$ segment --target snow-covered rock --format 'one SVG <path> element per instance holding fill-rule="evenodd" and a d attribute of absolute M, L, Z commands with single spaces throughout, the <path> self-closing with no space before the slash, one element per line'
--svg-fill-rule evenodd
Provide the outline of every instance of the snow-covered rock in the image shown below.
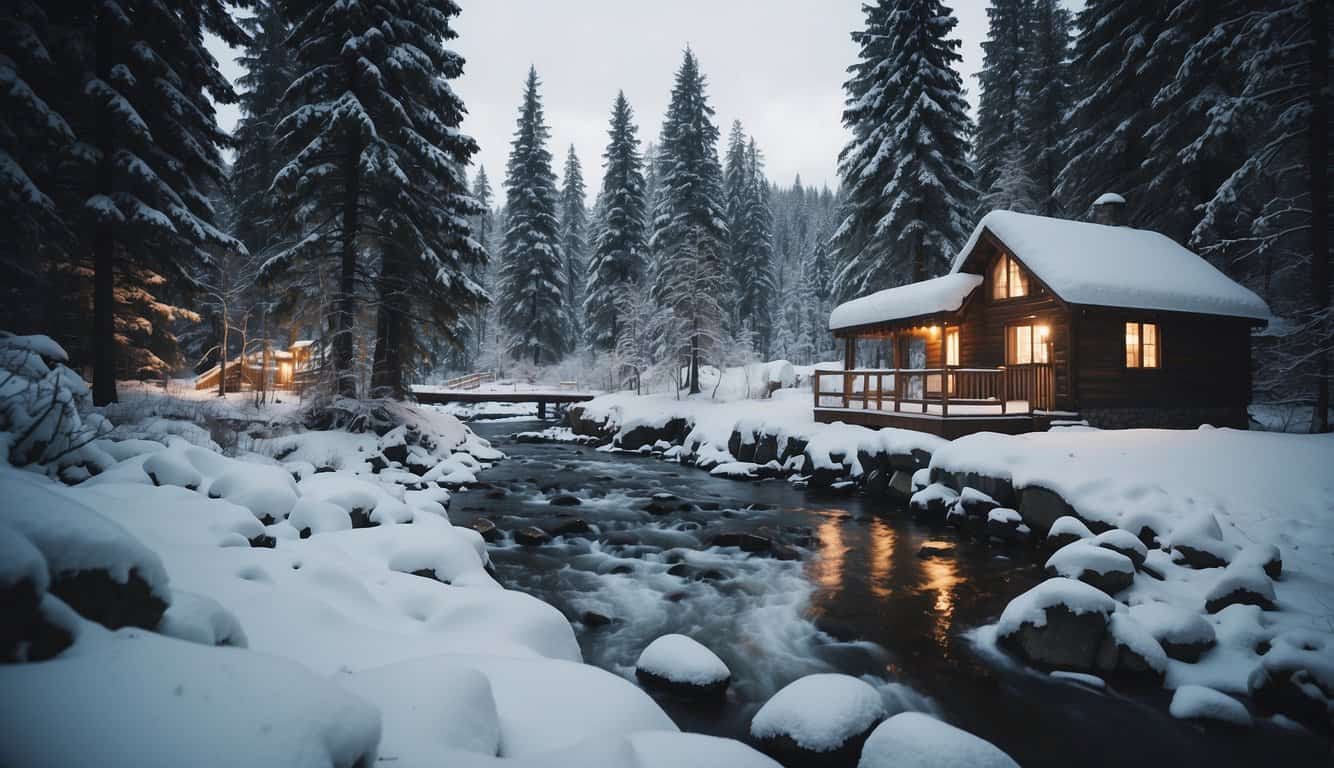
<path fill-rule="evenodd" d="M 1133 561 L 1121 553 L 1095 545 L 1084 540 L 1080 540 L 1062 547 L 1047 560 L 1044 571 L 1050 576 L 1059 576 L 1079 580 L 1112 595 L 1122 591 L 1133 583 L 1135 570 Z"/>
<path fill-rule="evenodd" d="M 1252 719 L 1245 705 L 1238 700 L 1214 689 L 1197 685 L 1183 685 L 1174 692 L 1169 708 L 1170 714 L 1174 717 L 1184 719 L 1207 719 L 1245 726 L 1251 725 Z"/>
<path fill-rule="evenodd" d="M 214 646 L 230 646 L 243 648 L 247 646 L 246 636 L 237 618 L 213 599 L 205 596 L 173 589 L 171 603 L 156 628 L 159 634 L 190 642 Z"/>
<path fill-rule="evenodd" d="M 1109 618 L 1107 635 L 1096 659 L 1097 665 L 1101 671 L 1135 677 L 1145 677 L 1161 680 L 1166 672 L 1168 656 L 1149 630 L 1133 618 L 1129 612 L 1122 607 Z"/>
<path fill-rule="evenodd" d="M 1054 521 L 1048 530 L 1046 538 L 1047 545 L 1055 549 L 1060 549 L 1077 540 L 1092 538 L 1093 534 L 1083 522 L 1074 516 L 1067 515 L 1058 518 Z"/>
<path fill-rule="evenodd" d="M 803 676 L 777 692 L 757 712 L 751 722 L 750 733 L 764 751 L 786 764 L 799 764 L 846 754 L 849 760 L 858 753 L 873 728 L 887 714 L 881 696 L 871 685 L 857 678 L 841 674 L 823 673 Z"/>
<path fill-rule="evenodd" d="M 644 649 L 636 663 L 636 676 L 647 687 L 690 696 L 716 696 L 724 693 L 731 679 L 730 670 L 718 656 L 706 647 L 689 637 L 681 634 L 668 634 L 657 638 Z"/>
<path fill-rule="evenodd" d="M 1204 596 L 1206 612 L 1215 613 L 1231 605 L 1238 604 L 1256 605 L 1265 610 L 1274 610 L 1276 606 L 1276 597 L 1273 583 L 1260 567 L 1242 565 L 1235 567 L 1228 567 L 1221 578 L 1217 580 Z"/>
<path fill-rule="evenodd" d="M 1247 686 L 1249 693 L 1263 710 L 1282 714 L 1324 734 L 1334 733 L 1334 646 L 1328 634 L 1305 630 L 1293 630 L 1274 638 L 1272 646 L 1249 676 Z"/>
<path fill-rule="evenodd" d="M 967 732 L 924 714 L 915 712 L 903 712 L 887 719 L 875 728 L 863 747 L 857 768 L 1018 768 L 1017 764 L 1005 753 L 990 743 Z"/>
<path fill-rule="evenodd" d="M 299 499 L 292 508 L 287 522 L 298 531 L 301 538 L 305 538 L 309 535 L 352 529 L 349 512 L 342 507 L 329 501 L 321 500 L 307 496 Z"/>
<path fill-rule="evenodd" d="M 1080 581 L 1059 577 L 1047 580 L 1014 599 L 1005 608 L 997 626 L 997 639 L 1000 644 L 1033 664 L 1077 671 L 1092 671 L 1111 616 L 1118 604 L 1104 592 Z"/>
<path fill-rule="evenodd" d="M 1216 645 L 1216 634 L 1212 624 L 1194 611 L 1180 608 L 1164 602 L 1156 601 L 1134 605 L 1129 608 L 1130 616 L 1147 630 L 1162 647 L 1169 658 L 1191 663 L 1198 661 L 1202 655 Z"/>
<path fill-rule="evenodd" d="M 208 484 L 207 493 L 210 498 L 222 498 L 250 510 L 258 520 L 267 524 L 285 519 L 298 499 L 297 483 L 283 467 L 236 462 L 242 466 L 235 466 Z"/>

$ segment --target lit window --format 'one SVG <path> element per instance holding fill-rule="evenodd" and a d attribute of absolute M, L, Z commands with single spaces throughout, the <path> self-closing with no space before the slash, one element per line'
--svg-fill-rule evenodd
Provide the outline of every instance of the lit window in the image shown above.
<path fill-rule="evenodd" d="M 996 261 L 992 271 L 992 299 L 1016 298 L 1028 295 L 1028 287 L 1027 276 L 1018 262 L 1006 254 L 1002 254 Z"/>
<path fill-rule="evenodd" d="M 947 366 L 959 366 L 959 330 L 956 328 L 947 328 L 945 338 L 945 357 Z"/>
<path fill-rule="evenodd" d="M 1047 364 L 1050 360 L 1050 327 L 1045 325 L 1025 325 L 1008 327 L 1007 364 L 1016 365 L 1039 363 Z"/>
<path fill-rule="evenodd" d="M 1160 345 L 1157 324 L 1147 323 L 1126 322 L 1125 327 L 1125 360 L 1127 368 L 1158 368 L 1160 364 Z"/>

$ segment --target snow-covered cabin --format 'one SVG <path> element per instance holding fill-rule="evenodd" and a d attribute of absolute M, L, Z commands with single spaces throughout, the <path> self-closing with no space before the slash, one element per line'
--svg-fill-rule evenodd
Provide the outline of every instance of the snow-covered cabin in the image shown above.
<path fill-rule="evenodd" d="M 1111 193 L 1095 202 L 1097 224 L 996 210 L 982 218 L 944 276 L 877 292 L 837 306 L 829 317 L 832 334 L 844 342 L 845 370 L 815 372 L 816 420 L 921 429 L 948 437 L 984 430 L 1014 433 L 1046 428 L 1053 418 L 1080 417 L 1098 426 L 1194 426 L 1203 423 L 1245 427 L 1251 390 L 1250 340 L 1253 327 L 1264 325 L 1271 314 L 1263 299 L 1163 234 L 1117 225 L 1125 200 Z"/>
<path fill-rule="evenodd" d="M 309 370 L 315 343 L 310 340 L 297 340 L 289 345 L 288 350 L 274 349 L 255 350 L 243 356 L 239 355 L 227 362 L 227 380 L 226 389 L 233 392 L 245 389 L 258 389 L 262 382 L 268 389 L 295 390 L 302 388 L 303 374 Z M 221 374 L 220 366 L 215 365 L 196 377 L 195 384 L 197 391 L 218 388 L 218 379 Z"/>

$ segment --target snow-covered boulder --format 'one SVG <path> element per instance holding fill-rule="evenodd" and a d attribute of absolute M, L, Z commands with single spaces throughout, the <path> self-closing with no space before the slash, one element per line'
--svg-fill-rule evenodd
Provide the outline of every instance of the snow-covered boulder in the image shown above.
<path fill-rule="evenodd" d="M 0 524 L 26 539 L 42 555 L 48 571 L 49 590 L 84 617 L 112 628 L 131 626 L 151 629 L 157 625 L 171 598 L 166 571 L 158 555 L 113 521 L 73 498 L 68 491 L 40 476 L 0 466 L 0 485 L 4 490 L 4 503 L 0 505 Z"/>
<path fill-rule="evenodd" d="M 1234 558 L 1233 562 L 1240 566 L 1259 566 L 1270 579 L 1279 580 L 1282 575 L 1283 565 L 1281 553 L 1277 546 L 1270 544 L 1253 544 L 1242 548 Z"/>
<path fill-rule="evenodd" d="M 1255 605 L 1264 610 L 1276 610 L 1276 598 L 1272 582 L 1259 566 L 1239 564 L 1238 566 L 1229 566 L 1223 574 L 1205 594 L 1205 610 L 1209 613 L 1217 613 L 1227 607 L 1236 604 Z"/>
<path fill-rule="evenodd" d="M 286 518 L 298 498 L 297 484 L 289 473 L 281 466 L 269 466 L 236 461 L 234 466 L 209 484 L 207 493 L 210 498 L 222 498 L 250 510 L 259 521 L 270 525 Z"/>
<path fill-rule="evenodd" d="M 938 523 L 944 521 L 948 510 L 955 505 L 959 498 L 958 492 L 943 483 L 934 483 L 915 493 L 910 497 L 909 508 L 914 517 L 927 522 Z"/>
<path fill-rule="evenodd" d="M 202 475 L 187 459 L 184 455 L 175 451 L 164 450 L 154 453 L 143 462 L 143 470 L 155 485 L 173 485 L 192 490 L 198 489 L 203 481 Z"/>
<path fill-rule="evenodd" d="M 1017 764 L 1005 753 L 987 741 L 927 715 L 915 712 L 903 712 L 886 720 L 876 727 L 862 748 L 858 768 L 1019 768 Z"/>
<path fill-rule="evenodd" d="M 1117 528 L 1106 531 L 1092 538 L 1092 543 L 1100 547 L 1116 552 L 1129 558 L 1136 568 L 1143 565 L 1147 557 L 1147 547 L 1138 537 L 1128 531 Z"/>
<path fill-rule="evenodd" d="M 1130 677 L 1147 678 L 1160 682 L 1167 670 L 1167 655 L 1150 631 L 1134 619 L 1128 611 L 1121 607 L 1109 618 L 1107 634 L 1097 656 L 1096 663 L 1101 671 Z"/>
<path fill-rule="evenodd" d="M 730 670 L 718 656 L 706 647 L 689 637 L 679 634 L 668 634 L 657 638 L 644 649 L 636 663 L 636 676 L 645 687 L 692 697 L 717 697 L 725 692 L 731 680 Z"/>
<path fill-rule="evenodd" d="M 1115 551 L 1096 546 L 1084 540 L 1080 540 L 1067 545 L 1054 553 L 1045 563 L 1045 571 L 1048 576 L 1060 576 L 1081 581 L 1113 595 L 1124 590 L 1133 583 L 1135 570 L 1133 561 L 1128 557 Z"/>
<path fill-rule="evenodd" d="M 1268 653 L 1263 656 L 1258 666 L 1250 673 L 1247 683 L 1248 691 L 1258 706 L 1267 711 L 1280 713 L 1321 733 L 1334 734 L 1334 644 L 1328 635 L 1308 630 L 1293 630 L 1275 637 Z"/>
<path fill-rule="evenodd" d="M 1202 655 L 1216 645 L 1216 635 L 1213 625 L 1193 610 L 1163 602 L 1149 602 L 1131 606 L 1129 610 L 1131 617 L 1145 628 L 1161 646 L 1169 658 L 1190 663 L 1198 661 Z"/>
<path fill-rule="evenodd" d="M 760 466 L 752 462 L 726 462 L 714 466 L 710 471 L 711 475 L 737 480 L 747 480 L 756 478 Z"/>
<path fill-rule="evenodd" d="M 1024 538 L 1029 529 L 1023 522 L 1021 517 L 1017 511 L 1009 508 L 999 507 L 989 510 L 986 519 L 985 532 L 988 537 L 1008 542 L 1016 541 Z"/>
<path fill-rule="evenodd" d="M 786 765 L 848 764 L 858 754 L 874 727 L 886 714 L 883 700 L 874 687 L 862 680 L 848 675 L 825 673 L 805 676 L 782 688 L 764 704 L 751 721 L 750 732 L 760 749 Z"/>
<path fill-rule="evenodd" d="M 14 661 L 29 656 L 32 641 L 42 632 L 43 624 L 40 607 L 49 585 L 49 576 L 46 562 L 40 551 L 22 534 L 0 524 L 0 601 L 4 617 L 0 624 L 0 662 Z"/>
<path fill-rule="evenodd" d="M 1174 693 L 1168 710 L 1172 716 L 1180 719 L 1213 720 L 1237 725 L 1248 726 L 1252 724 L 1252 719 L 1245 705 L 1240 701 L 1215 689 L 1198 685 L 1189 684 L 1180 686 Z"/>
<path fill-rule="evenodd" d="M 1003 611 L 997 626 L 997 639 L 1001 646 L 1031 663 L 1045 667 L 1082 671 L 1093 671 L 1106 632 L 1109 618 L 1119 604 L 1104 592 L 1080 581 L 1059 577 L 1049 579 L 1012 600 Z"/>
<path fill-rule="evenodd" d="M 287 522 L 298 531 L 300 538 L 306 538 L 314 534 L 352 529 L 352 524 L 348 511 L 342 507 L 331 502 L 308 497 L 299 498 L 292 508 Z"/>
<path fill-rule="evenodd" d="M 1090 538 L 1094 535 L 1085 524 L 1075 516 L 1067 515 L 1056 519 L 1049 528 L 1045 541 L 1048 547 L 1059 549 L 1077 540 Z"/>
<path fill-rule="evenodd" d="M 377 759 L 391 765 L 414 766 L 445 765 L 451 763 L 450 752 L 462 752 L 495 757 L 501 752 L 501 724 L 489 678 L 475 668 L 462 664 L 406 662 L 338 676 L 337 680 L 346 689 L 379 707 L 383 718 L 383 731 Z"/>
<path fill-rule="evenodd" d="M 5 723 L 5 738 L 0 740 L 0 764 L 39 767 L 89 764 L 152 767 L 264 765 L 316 768 L 374 764 L 381 719 L 375 708 L 298 663 L 241 649 L 204 646 L 133 629 L 112 633 L 89 622 L 80 622 L 75 647 L 44 664 L 0 665 L 0 722 Z"/>
<path fill-rule="evenodd" d="M 223 607 L 215 599 L 194 593 L 173 590 L 171 604 L 164 614 L 156 629 L 159 634 L 204 645 L 217 646 L 247 647 L 247 640 L 244 631 L 235 615 Z"/>

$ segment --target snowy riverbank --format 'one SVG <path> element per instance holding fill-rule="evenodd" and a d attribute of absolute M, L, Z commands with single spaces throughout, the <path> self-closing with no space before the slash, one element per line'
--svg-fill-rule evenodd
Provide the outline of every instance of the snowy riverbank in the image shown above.
<path fill-rule="evenodd" d="M 0 485 L 8 501 L 0 514 L 0 585 L 7 607 L 0 671 L 0 717 L 7 722 L 0 763 L 20 765 L 71 765 L 95 759 L 109 765 L 370 765 L 378 759 L 401 765 L 525 765 L 542 766 L 773 765 L 760 754 L 737 742 L 681 733 L 649 695 L 622 678 L 582 663 L 571 625 L 558 611 L 528 595 L 502 589 L 489 573 L 489 557 L 479 533 L 449 524 L 449 488 L 476 482 L 475 474 L 502 456 L 450 415 L 388 404 L 362 415 L 382 429 L 308 431 L 293 421 L 253 427 L 234 455 L 224 455 L 205 425 L 177 417 L 169 403 L 155 401 L 140 423 L 108 424 L 94 413 L 71 425 L 46 421 L 45 401 L 86 404 L 87 390 L 51 347 L 22 351 L 7 393 L 26 406 L 5 412 L 3 447 L 13 466 L 0 467 Z M 32 462 L 27 435 L 92 438 L 50 463 Z"/>

